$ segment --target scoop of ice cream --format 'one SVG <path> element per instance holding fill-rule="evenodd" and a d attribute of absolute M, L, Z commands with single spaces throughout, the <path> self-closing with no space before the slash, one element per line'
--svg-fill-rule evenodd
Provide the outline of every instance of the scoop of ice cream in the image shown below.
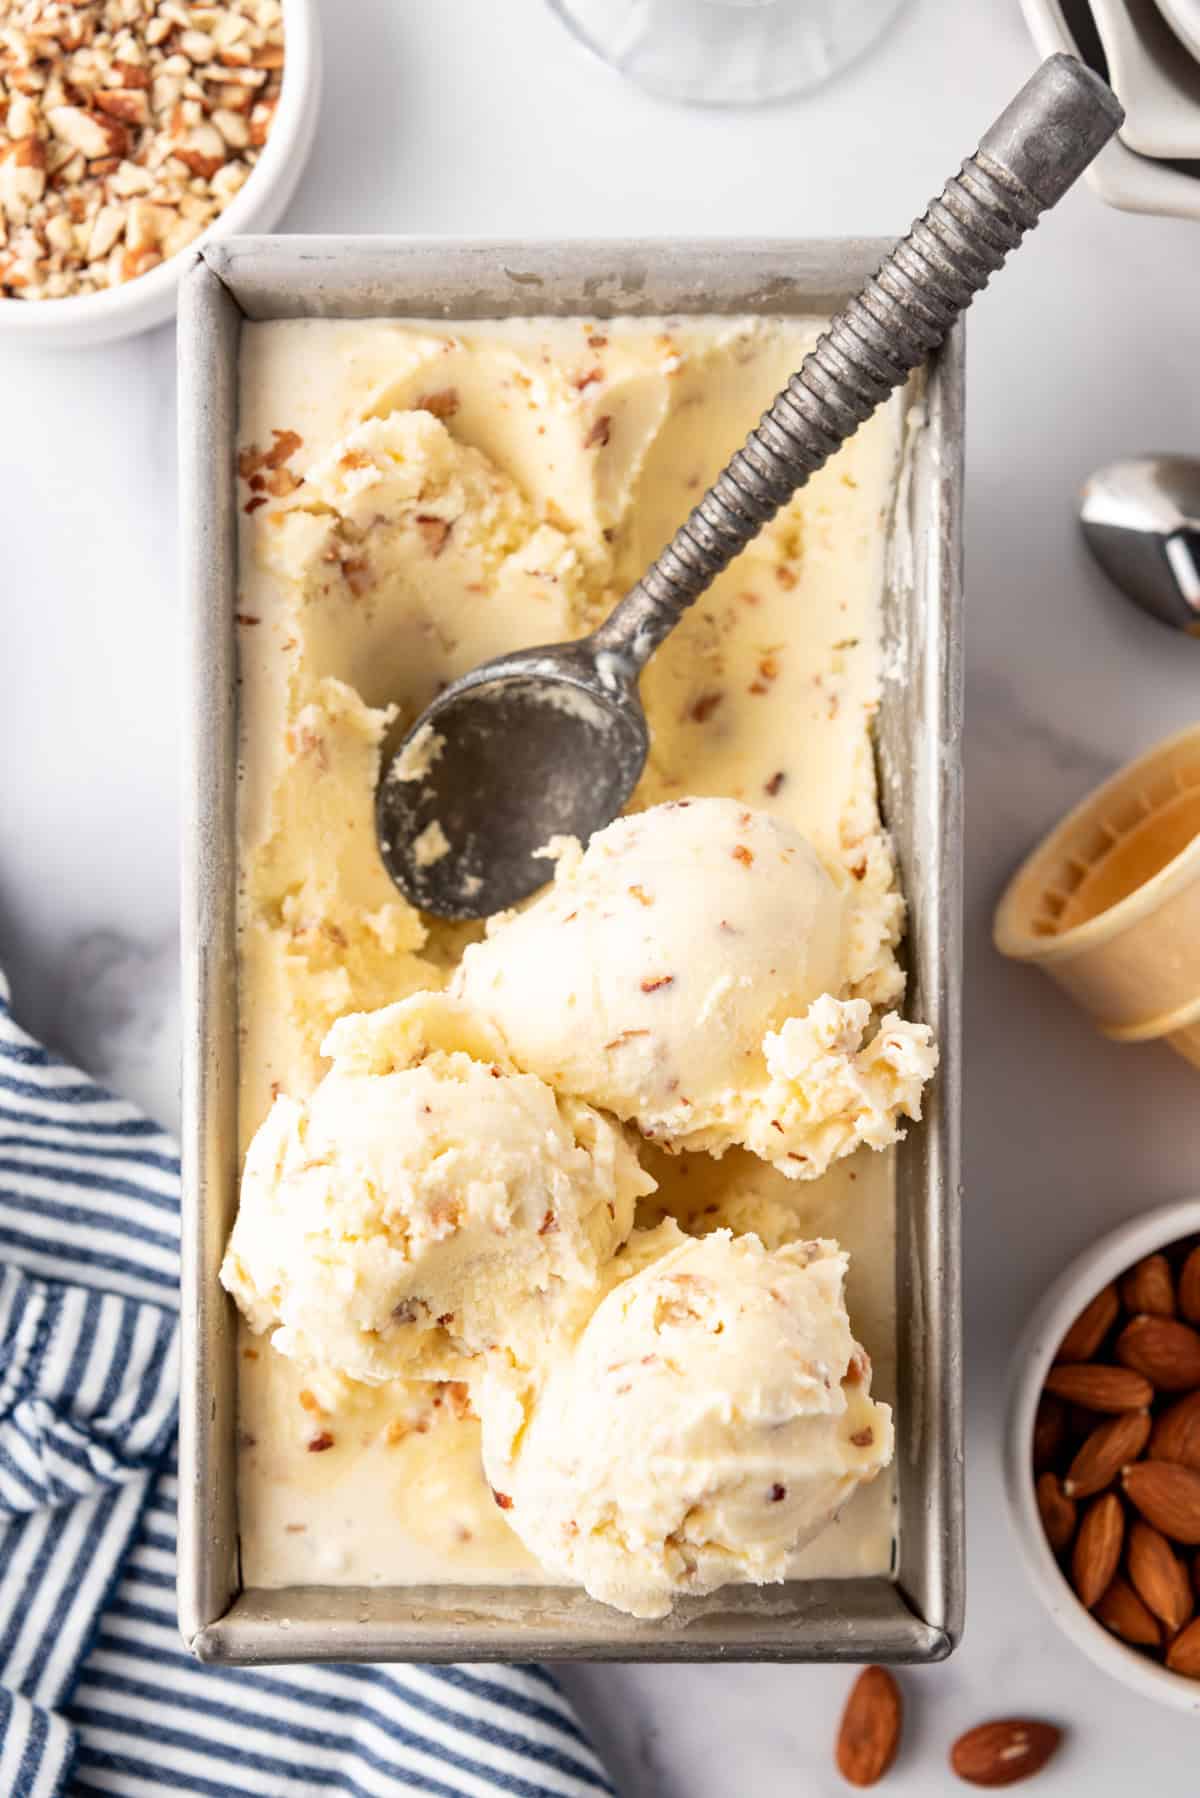
<path fill-rule="evenodd" d="M 936 1059 L 925 1026 L 904 1026 L 921 1055 L 908 1055 L 905 1079 L 870 1081 L 870 1103 L 855 1109 L 848 1100 L 870 1007 L 854 1000 L 848 1013 L 859 1032 L 840 1028 L 809 1084 L 790 1035 L 818 1001 L 845 991 L 847 899 L 807 840 L 769 815 L 722 798 L 701 798 L 669 803 L 617 821 L 594 837 L 585 852 L 561 853 L 551 888 L 525 910 L 499 919 L 483 942 L 467 948 L 453 990 L 496 1024 L 517 1064 L 637 1125 L 644 1135 L 672 1149 L 706 1150 L 718 1156 L 735 1144 L 746 1145 L 791 1177 L 813 1178 L 863 1140 L 879 1146 L 898 1137 L 901 1112 L 917 1115 L 920 1085 Z M 841 1055 L 846 1077 L 835 1081 L 828 1058 Z M 782 1044 L 772 1067 L 767 1047 L 778 1036 Z"/>
<path fill-rule="evenodd" d="M 792 1243 L 768 1252 L 754 1236 L 734 1238 L 726 1230 L 696 1241 L 670 1223 L 636 1234 L 609 1271 L 610 1288 L 570 1350 L 549 1366 L 542 1386 L 523 1389 L 490 1372 L 482 1390 L 484 1469 L 509 1523 L 552 1573 L 582 1583 L 593 1596 L 641 1618 L 663 1616 L 679 1595 L 707 1593 L 729 1582 L 781 1580 L 793 1552 L 821 1530 L 860 1484 L 871 1479 L 891 1460 L 891 1410 L 869 1398 L 869 1362 L 851 1334 L 842 1293 L 847 1257 L 831 1242 Z"/>
<path fill-rule="evenodd" d="M 273 1345 L 284 1353 L 371 1382 L 399 1376 L 457 1377 L 466 1358 L 519 1333 L 543 1344 L 575 1289 L 591 1292 L 598 1273 L 631 1231 L 635 1201 L 654 1188 L 618 1127 L 578 1100 L 558 1097 L 536 1076 L 515 1071 L 493 1033 L 443 995 L 421 994 L 373 1013 L 348 1016 L 334 1026 L 323 1047 L 334 1064 L 305 1105 L 279 1097 L 246 1155 L 240 1207 L 220 1276 L 255 1330 L 273 1330 Z"/>
<path fill-rule="evenodd" d="M 840 987 L 842 907 L 839 891 L 807 840 L 770 817 L 723 798 L 683 800 L 618 820 L 595 836 L 583 855 L 570 847 L 559 857 L 553 885 L 528 910 L 508 915 L 464 955 L 454 989 L 498 1025 L 519 1065 L 535 1070 L 561 1090 L 585 1095 L 654 1136 L 688 1147 L 723 1146 L 734 1134 L 746 1091 L 764 1080 L 763 1037 L 823 993 Z"/>

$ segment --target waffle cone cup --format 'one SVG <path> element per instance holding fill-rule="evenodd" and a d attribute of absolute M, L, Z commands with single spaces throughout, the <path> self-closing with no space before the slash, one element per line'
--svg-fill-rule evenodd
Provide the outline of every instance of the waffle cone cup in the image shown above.
<path fill-rule="evenodd" d="M 995 943 L 1004 955 L 1041 966 L 1112 1040 L 1132 1042 L 1163 1038 L 1192 1064 L 1200 1068 L 1200 726 L 1195 726 L 1157 745 L 1091 794 L 1052 831 L 1018 869 L 1002 898 L 995 916 Z"/>

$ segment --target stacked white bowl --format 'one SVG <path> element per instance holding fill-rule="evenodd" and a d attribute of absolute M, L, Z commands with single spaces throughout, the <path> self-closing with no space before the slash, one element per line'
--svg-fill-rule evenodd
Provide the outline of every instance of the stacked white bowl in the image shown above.
<path fill-rule="evenodd" d="M 1078 56 L 1108 79 L 1127 112 L 1120 134 L 1100 154 L 1084 177 L 1105 202 L 1122 210 L 1200 219 L 1200 0 L 1020 0 L 1027 24 L 1042 55 L 1062 50 Z"/>

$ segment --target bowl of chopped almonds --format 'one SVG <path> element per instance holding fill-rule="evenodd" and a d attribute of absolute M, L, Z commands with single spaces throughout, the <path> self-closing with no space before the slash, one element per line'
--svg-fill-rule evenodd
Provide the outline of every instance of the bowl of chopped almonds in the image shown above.
<path fill-rule="evenodd" d="M 1171 1204 L 1137 1218 L 1095 1244 L 1070 1266 L 1041 1301 L 1017 1350 L 1007 1426 L 1006 1483 L 1016 1537 L 1040 1597 L 1063 1631 L 1095 1662 L 1135 1691 L 1200 1716 L 1200 1202 L 1199 1198 Z"/>
<path fill-rule="evenodd" d="M 186 253 L 216 235 L 272 229 L 299 181 L 315 128 L 320 79 L 319 41 L 315 0 L 219 0 L 209 5 L 180 0 L 18 0 L 0 18 L 0 335 L 56 346 L 102 342 L 151 327 L 172 318 Z"/>

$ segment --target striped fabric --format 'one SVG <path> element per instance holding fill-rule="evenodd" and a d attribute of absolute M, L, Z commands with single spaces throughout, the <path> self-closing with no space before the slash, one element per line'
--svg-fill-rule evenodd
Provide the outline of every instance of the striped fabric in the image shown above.
<path fill-rule="evenodd" d="M 0 974 L 0 1796 L 8 1798 L 111 1792 L 157 1798 L 165 1791 L 211 1797 L 419 1794 L 432 1798 L 595 1798 L 614 1790 L 550 1674 L 538 1667 L 322 1666 L 243 1670 L 203 1667 L 183 1650 L 175 1618 L 178 1162 L 174 1145 L 159 1129 L 46 1052 L 13 1023 Z"/>

